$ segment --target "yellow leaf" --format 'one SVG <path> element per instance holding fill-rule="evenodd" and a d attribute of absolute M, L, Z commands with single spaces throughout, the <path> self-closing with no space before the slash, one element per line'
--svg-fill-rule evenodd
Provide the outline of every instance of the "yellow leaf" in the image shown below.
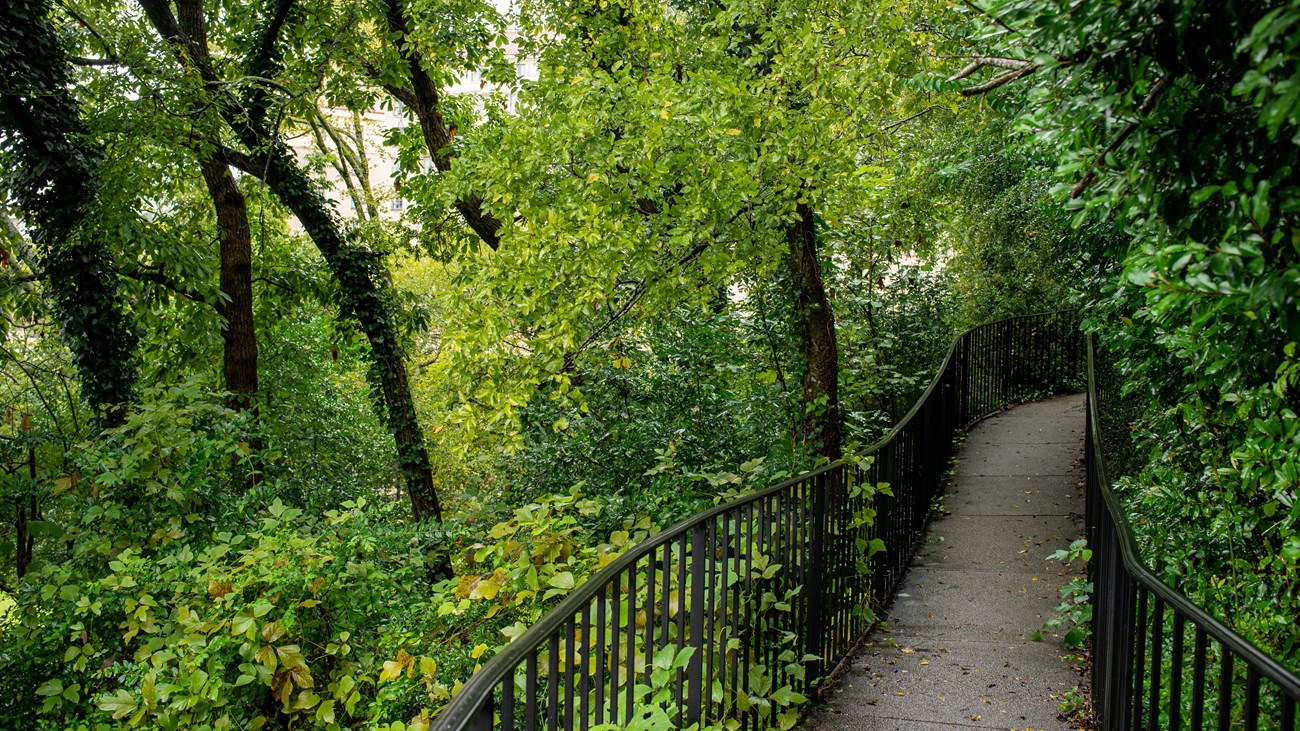
<path fill-rule="evenodd" d="M 470 593 L 469 598 L 473 600 L 485 599 L 490 600 L 496 597 L 501 587 L 498 583 L 490 579 L 481 579 Z"/>
<path fill-rule="evenodd" d="M 383 662 L 383 667 L 378 679 L 378 683 L 384 683 L 398 678 L 402 674 L 403 668 L 401 664 L 392 660 Z"/>
<path fill-rule="evenodd" d="M 736 128 L 731 128 L 727 130 L 727 134 L 733 136 L 737 136 L 741 134 L 740 130 Z"/>
<path fill-rule="evenodd" d="M 264 646 L 255 653 L 254 658 L 257 662 L 270 669 L 274 670 L 277 664 L 276 655 L 274 649 L 270 646 Z"/>
<path fill-rule="evenodd" d="M 264 639 L 269 643 L 274 642 L 280 638 L 285 634 L 285 628 L 282 622 L 277 621 L 266 624 L 262 626 L 261 631 Z"/>
<path fill-rule="evenodd" d="M 471 658 L 476 659 L 482 657 L 484 653 L 488 650 L 488 646 L 485 644 L 479 644 L 474 647 L 471 653 Z"/>

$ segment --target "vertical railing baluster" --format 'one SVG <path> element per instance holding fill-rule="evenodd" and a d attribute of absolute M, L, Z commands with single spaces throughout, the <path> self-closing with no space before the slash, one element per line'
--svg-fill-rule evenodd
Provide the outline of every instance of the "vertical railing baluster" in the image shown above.
<path fill-rule="evenodd" d="M 711 573 L 711 561 L 706 568 L 707 535 L 704 524 L 693 527 L 691 536 L 693 567 L 691 575 L 690 612 L 690 636 L 691 646 L 695 649 L 687 668 L 687 714 L 686 719 L 688 724 L 698 723 L 701 719 L 703 687 L 702 669 L 704 660 L 703 655 L 708 649 L 704 642 L 704 624 L 707 605 L 705 601 L 706 579 Z"/>
<path fill-rule="evenodd" d="M 576 628 L 574 619 L 570 618 L 564 626 L 565 636 L 563 640 L 564 654 L 563 658 L 564 664 L 563 675 L 564 679 L 563 726 L 566 730 L 573 728 L 574 714 L 574 669 L 576 654 L 575 642 Z"/>
<path fill-rule="evenodd" d="M 688 536 L 684 533 L 679 536 L 678 542 L 678 571 L 676 613 L 676 649 L 679 654 L 685 648 L 686 636 L 686 628 L 687 572 L 686 568 Z M 685 669 L 678 668 L 674 671 L 675 679 L 675 698 L 679 712 L 682 707 L 685 678 Z"/>
<path fill-rule="evenodd" d="M 607 671 L 606 630 L 608 607 L 607 599 L 610 589 L 610 585 L 605 585 L 596 596 L 595 649 L 595 666 L 593 679 L 594 687 L 593 692 L 594 720 L 596 725 L 602 725 L 605 721 L 605 676 Z M 618 579 L 616 574 L 611 586 L 617 587 Z M 615 618 L 615 637 L 617 637 L 617 622 Z"/>
<path fill-rule="evenodd" d="M 559 669 L 560 639 L 558 634 L 551 634 L 548 643 L 547 709 L 546 707 L 547 728 L 553 731 L 559 728 L 559 690 L 560 686 Z"/>
<path fill-rule="evenodd" d="M 620 587 L 623 582 L 621 574 L 614 577 L 612 585 L 610 610 L 612 614 L 612 624 L 610 636 L 609 682 L 610 682 L 608 699 L 609 707 L 607 720 L 611 723 L 617 723 L 620 717 L 618 712 L 620 661 L 620 654 L 619 650 L 622 639 L 622 621 L 631 621 L 631 616 L 624 620 L 624 604 L 620 594 Z M 629 569 L 635 571 L 635 564 Z"/>
<path fill-rule="evenodd" d="M 720 600 L 718 584 L 718 527 L 719 517 L 708 521 L 708 534 L 705 538 L 708 552 L 708 565 L 704 573 L 708 581 L 708 599 L 705 603 L 705 633 L 698 648 L 708 663 L 703 678 L 703 708 L 701 722 L 714 718 L 714 698 L 712 694 L 712 680 L 718 670 L 715 648 L 718 648 L 718 625 L 714 614 Z M 723 559 L 723 566 L 727 565 L 727 559 Z"/>
<path fill-rule="evenodd" d="M 660 617 L 658 646 L 647 650 L 647 663 L 652 664 L 654 652 L 660 648 L 668 646 L 670 638 L 672 578 L 673 558 L 671 541 L 665 541 L 662 547 L 663 557 L 663 564 L 661 572 Z M 651 668 L 647 667 L 647 679 Z M 647 626 L 651 625 L 648 621 Z"/>
<path fill-rule="evenodd" d="M 1138 600 L 1134 622 L 1133 641 L 1134 645 L 1133 662 L 1131 678 L 1132 686 L 1129 707 L 1133 710 L 1132 721 L 1135 728 L 1141 728 L 1143 714 L 1145 709 L 1142 700 L 1147 671 L 1146 654 L 1146 623 L 1149 593 L 1145 586 L 1138 585 Z"/>
<path fill-rule="evenodd" d="M 580 731 L 587 731 L 590 725 L 590 710 L 589 677 L 591 650 L 591 603 L 586 603 L 581 610 L 582 621 L 580 627 L 581 640 L 580 651 L 577 655 L 578 659 L 579 679 L 578 689 L 580 704 L 580 714 L 579 719 Z"/>
<path fill-rule="evenodd" d="M 1175 609 L 1173 617 L 1173 635 L 1171 665 L 1171 675 L 1168 731 L 1181 731 L 1184 642 L 1185 638 L 1186 623 L 1184 615 Z"/>
<path fill-rule="evenodd" d="M 660 563 L 656 558 L 656 549 L 652 548 L 647 559 L 646 582 L 646 618 L 645 623 L 646 641 L 644 651 L 644 665 L 645 683 L 648 687 L 651 681 L 650 677 L 653 665 L 654 643 L 650 640 L 654 635 L 653 628 L 657 626 L 656 617 L 660 610 L 656 602 L 657 572 Z M 665 557 L 662 573 L 666 576 L 667 565 Z"/>
<path fill-rule="evenodd" d="M 492 696 L 489 694 L 480 705 L 469 721 L 466 727 L 466 731 L 492 731 L 494 719 Z"/>
<path fill-rule="evenodd" d="M 1193 662 L 1193 696 L 1191 710 L 1191 728 L 1196 731 L 1203 729 L 1206 691 L 1206 669 L 1208 650 L 1207 634 L 1197 626 L 1194 637 Z"/>
<path fill-rule="evenodd" d="M 1156 731 L 1159 727 L 1162 665 L 1163 651 L 1163 615 L 1164 611 L 1162 598 L 1155 597 L 1152 614 L 1152 643 L 1151 664 L 1149 688 L 1149 719 L 1148 728 L 1152 731 Z"/>
<path fill-rule="evenodd" d="M 528 653 L 526 664 L 525 699 L 525 730 L 534 731 L 538 728 L 537 718 L 538 682 L 538 659 L 536 651 Z"/>
<path fill-rule="evenodd" d="M 1260 697 L 1260 676 L 1256 670 L 1248 665 L 1247 672 L 1245 694 L 1244 722 L 1246 731 L 1258 731 L 1259 725 Z"/>
<path fill-rule="evenodd" d="M 1230 731 L 1232 714 L 1231 710 L 1232 686 L 1234 659 L 1231 653 L 1227 648 L 1220 644 L 1220 668 L 1218 702 L 1218 720 L 1217 727 L 1218 731 Z"/>
<path fill-rule="evenodd" d="M 826 650 L 823 640 L 826 628 L 824 589 L 827 495 L 823 478 L 819 476 L 812 486 L 812 512 L 809 523 L 810 531 L 810 562 L 807 589 L 809 597 L 809 614 L 807 620 L 807 630 L 806 653 L 817 656 L 808 669 L 812 676 L 820 679 L 823 670 Z"/>
<path fill-rule="evenodd" d="M 625 664 L 624 685 L 623 692 L 625 703 L 625 712 L 622 717 L 625 722 L 630 722 L 635 712 L 634 697 L 636 678 L 635 660 L 636 656 L 636 617 L 637 613 L 636 580 L 636 562 L 629 567 L 627 579 L 627 602 Z M 647 614 L 645 625 L 650 626 L 653 607 L 647 606 L 646 610 Z M 648 566 L 653 562 L 653 551 L 647 560 Z"/>
<path fill-rule="evenodd" d="M 514 731 L 515 727 L 514 715 L 515 703 L 515 676 L 513 673 L 502 680 L 502 689 L 500 722 L 500 728 L 506 731 Z"/>

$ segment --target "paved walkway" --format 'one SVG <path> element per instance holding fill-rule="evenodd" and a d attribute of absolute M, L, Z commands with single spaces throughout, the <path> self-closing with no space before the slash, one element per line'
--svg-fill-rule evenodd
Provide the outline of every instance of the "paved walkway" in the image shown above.
<path fill-rule="evenodd" d="M 1071 727 L 1057 718 L 1059 698 L 1080 681 L 1061 657 L 1067 653 L 1058 636 L 1044 632 L 1041 643 L 1030 640 L 1060 601 L 1058 590 L 1067 580 L 1060 564 L 1043 559 L 1081 535 L 1084 396 L 1059 397 L 1019 407 L 979 423 L 960 452 L 956 483 L 944 497 L 949 515 L 931 524 L 929 540 L 916 556 L 887 616 L 887 630 L 877 631 L 833 689 L 828 707 L 812 715 L 808 727 L 815 730 L 850 729 L 861 731 L 952 731 L 965 728 L 1065 731 Z"/>

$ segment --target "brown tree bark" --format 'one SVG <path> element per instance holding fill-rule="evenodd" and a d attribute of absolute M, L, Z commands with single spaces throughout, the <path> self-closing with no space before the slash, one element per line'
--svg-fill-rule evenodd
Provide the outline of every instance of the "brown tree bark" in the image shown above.
<path fill-rule="evenodd" d="M 202 173 L 215 209 L 220 250 L 220 288 L 226 300 L 217 307 L 225 322 L 222 332 L 224 349 L 223 374 L 226 389 L 232 393 L 230 406 L 238 410 L 249 408 L 259 389 L 258 370 L 258 348 L 254 329 L 251 259 L 251 235 L 245 199 L 227 166 L 210 159 L 201 161 Z"/>
<path fill-rule="evenodd" d="M 237 410 L 248 409 L 258 390 L 258 353 L 253 316 L 251 233 L 245 199 L 227 165 L 213 159 L 210 154 L 200 154 L 200 168 L 215 211 L 219 246 L 220 271 L 219 282 L 224 298 L 216 307 L 225 321 L 222 332 L 223 344 L 223 377 L 226 389 L 232 393 L 230 405 Z M 207 49 L 203 0 L 176 0 L 177 16 L 180 26 L 198 48 Z"/>
<path fill-rule="evenodd" d="M 802 379 L 802 392 L 805 411 L 796 427 L 805 442 L 812 445 L 814 453 L 833 461 L 842 458 L 841 438 L 842 424 L 838 394 L 838 354 L 834 314 L 821 274 L 821 265 L 818 254 L 815 215 L 810 203 L 799 203 L 796 208 L 797 219 L 788 225 L 786 235 L 790 258 L 796 314 L 799 324 L 805 367 Z"/>
<path fill-rule="evenodd" d="M 221 333 L 223 342 L 223 383 L 230 395 L 228 405 L 239 412 L 254 407 L 254 400 L 259 389 L 258 372 L 258 350 L 253 314 L 251 231 L 245 199 L 227 165 L 213 159 L 210 154 L 201 153 L 199 162 L 202 175 L 214 208 L 219 246 L 219 287 L 224 297 L 215 305 L 224 322 Z M 197 46 L 206 49 L 207 43 L 203 4 L 201 0 L 176 0 L 177 14 L 181 26 Z M 251 469 L 243 481 L 245 489 L 251 489 L 256 483 L 256 469 Z M 256 439 L 249 439 L 251 457 L 255 460 L 261 445 Z M 237 464 L 238 458 L 232 458 L 232 464 Z"/>

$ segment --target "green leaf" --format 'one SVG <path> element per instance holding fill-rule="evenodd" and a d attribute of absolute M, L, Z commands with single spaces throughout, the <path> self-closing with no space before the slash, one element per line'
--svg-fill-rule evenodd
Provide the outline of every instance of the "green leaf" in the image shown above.
<path fill-rule="evenodd" d="M 100 697 L 97 702 L 97 706 L 103 711 L 112 713 L 113 720 L 120 720 L 135 712 L 139 704 L 126 690 L 118 690 L 114 694 Z"/>

